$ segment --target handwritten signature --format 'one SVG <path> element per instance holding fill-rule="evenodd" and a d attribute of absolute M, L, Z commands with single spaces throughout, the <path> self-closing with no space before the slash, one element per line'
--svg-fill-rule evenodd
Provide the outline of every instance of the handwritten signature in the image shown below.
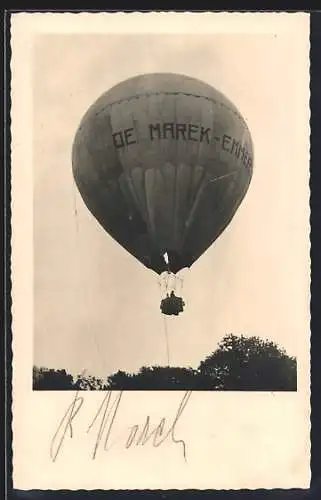
<path fill-rule="evenodd" d="M 135 445 L 139 445 L 143 446 L 150 441 L 153 447 L 160 447 L 166 440 L 170 440 L 175 444 L 180 445 L 185 462 L 187 461 L 185 440 L 176 438 L 176 429 L 179 421 L 187 405 L 193 391 L 186 391 L 178 407 L 171 424 L 166 430 L 167 424 L 166 417 L 163 417 L 156 426 L 152 425 L 150 416 L 147 416 L 143 425 L 136 424 L 129 426 L 124 445 L 124 449 L 128 449 Z M 114 398 L 112 397 L 113 391 L 107 391 L 104 396 L 101 405 L 87 429 L 87 433 L 93 432 L 94 425 L 97 421 L 98 431 L 95 437 L 94 445 L 91 459 L 95 459 L 99 450 L 109 451 L 112 432 L 115 424 L 116 418 L 119 413 L 123 395 L 123 391 L 118 392 Z M 68 436 L 72 439 L 74 435 L 73 424 L 84 403 L 84 397 L 80 396 L 77 390 L 72 402 L 68 407 L 61 420 L 56 431 L 51 439 L 50 452 L 50 456 L 53 462 L 56 461 Z"/>

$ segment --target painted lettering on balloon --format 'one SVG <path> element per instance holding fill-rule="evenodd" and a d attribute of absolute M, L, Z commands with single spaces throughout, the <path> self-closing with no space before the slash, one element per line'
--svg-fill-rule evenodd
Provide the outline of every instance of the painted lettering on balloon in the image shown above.
<path fill-rule="evenodd" d="M 222 143 L 222 147 L 224 151 L 230 152 L 230 143 L 232 139 L 231 137 L 227 135 L 223 135 Z"/>
<path fill-rule="evenodd" d="M 180 137 L 180 135 L 183 140 L 186 140 L 185 134 L 186 132 L 186 128 L 187 128 L 186 124 L 176 124 L 176 139 L 179 139 Z"/>
<path fill-rule="evenodd" d="M 200 142 L 206 141 L 209 145 L 210 141 L 210 136 L 209 136 L 211 129 L 209 128 L 204 128 L 202 125 L 200 133 Z"/>
<path fill-rule="evenodd" d="M 230 153 L 235 155 L 238 159 L 239 156 L 240 150 L 240 143 L 234 139 L 233 139 L 231 147 Z"/>
<path fill-rule="evenodd" d="M 169 122 L 165 122 L 162 124 L 158 123 L 150 124 L 148 125 L 149 137 L 151 141 L 157 140 L 168 139 L 181 140 L 185 141 L 202 142 L 210 143 L 210 135 L 211 129 L 205 127 L 190 123 L 191 124 Z"/>
<path fill-rule="evenodd" d="M 169 138 L 174 139 L 175 137 L 175 132 L 174 123 L 170 122 L 171 123 L 164 123 L 163 126 L 163 134 L 165 139 Z M 159 134 L 160 132 L 160 125 L 159 127 Z"/>
<path fill-rule="evenodd" d="M 114 145 L 116 149 L 120 149 L 135 143 L 137 142 L 133 134 L 134 134 L 134 130 L 135 129 L 131 128 L 124 129 L 126 130 L 116 132 L 116 133 L 112 134 L 113 142 Z"/>
<path fill-rule="evenodd" d="M 230 135 L 224 134 L 221 136 L 214 135 L 214 130 L 208 127 L 191 123 L 187 124 L 185 123 L 166 122 L 162 123 L 151 123 L 147 125 L 147 131 L 141 135 L 151 141 L 170 140 L 174 140 L 188 142 L 197 142 L 207 144 L 215 144 L 215 147 L 226 153 L 235 157 L 242 165 L 251 170 L 252 168 L 252 157 L 246 145 Z M 128 128 L 114 133 L 112 136 L 113 144 L 117 150 L 129 147 L 138 142 L 139 137 L 137 137 L 134 128 Z"/>
<path fill-rule="evenodd" d="M 224 134 L 222 140 L 222 149 L 230 154 L 235 156 L 238 160 L 239 158 L 241 162 L 247 169 L 251 170 L 252 166 L 252 158 L 244 144 L 243 147 L 240 143 L 230 136 Z"/>
<path fill-rule="evenodd" d="M 150 124 L 149 127 L 149 136 L 150 140 L 161 139 L 161 129 L 160 124 L 155 124 L 157 125 Z M 165 123 L 163 126 L 164 127 Z M 166 125 L 168 125 L 167 123 Z"/>
<path fill-rule="evenodd" d="M 195 141 L 197 142 L 198 138 L 197 137 L 198 131 L 198 127 L 197 125 L 189 124 L 188 129 L 188 140 Z"/>

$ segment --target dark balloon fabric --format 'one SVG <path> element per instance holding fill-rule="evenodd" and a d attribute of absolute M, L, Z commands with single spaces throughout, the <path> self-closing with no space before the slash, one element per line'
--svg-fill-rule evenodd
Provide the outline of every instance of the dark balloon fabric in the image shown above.
<path fill-rule="evenodd" d="M 72 153 L 72 162 L 75 181 L 85 204 L 107 233 L 144 265 L 159 274 L 168 269 L 163 256 L 166 251 L 169 259 L 169 269 L 175 273 L 185 267 L 190 267 L 220 235 L 232 219 L 247 191 L 251 180 L 253 168 L 253 150 L 250 132 L 244 120 L 237 109 L 226 97 L 209 85 L 193 78 L 174 74 L 144 74 L 120 83 L 102 95 L 89 109 L 83 118 L 75 136 Z"/>

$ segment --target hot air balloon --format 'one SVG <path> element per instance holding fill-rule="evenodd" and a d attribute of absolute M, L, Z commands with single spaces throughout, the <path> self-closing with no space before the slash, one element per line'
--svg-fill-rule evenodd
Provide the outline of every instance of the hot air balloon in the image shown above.
<path fill-rule="evenodd" d="M 220 92 L 200 80 L 179 74 L 165 73 L 139 75 L 117 84 L 98 98 L 89 108 L 82 119 L 75 136 L 72 151 L 72 164 L 74 179 L 85 204 L 104 230 L 146 267 L 160 275 L 165 272 L 177 274 L 182 268 L 188 268 L 215 242 L 233 218 L 249 187 L 253 170 L 253 150 L 250 132 L 245 121 L 236 107 Z"/>

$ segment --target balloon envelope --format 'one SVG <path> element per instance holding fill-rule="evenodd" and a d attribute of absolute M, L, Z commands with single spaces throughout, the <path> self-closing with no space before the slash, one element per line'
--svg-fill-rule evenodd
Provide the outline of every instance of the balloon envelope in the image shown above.
<path fill-rule="evenodd" d="M 185 267 L 190 267 L 219 236 L 230 222 L 247 191 L 251 180 L 253 168 L 253 149 L 249 129 L 236 107 L 223 95 L 208 84 L 187 76 L 174 74 L 144 74 L 119 83 L 96 100 L 84 116 L 76 133 L 73 145 L 72 160 L 74 178 L 85 204 L 104 229 L 123 247 L 147 267 L 160 274 L 168 268 L 163 255 L 167 252 L 170 270 L 175 273 Z"/>

